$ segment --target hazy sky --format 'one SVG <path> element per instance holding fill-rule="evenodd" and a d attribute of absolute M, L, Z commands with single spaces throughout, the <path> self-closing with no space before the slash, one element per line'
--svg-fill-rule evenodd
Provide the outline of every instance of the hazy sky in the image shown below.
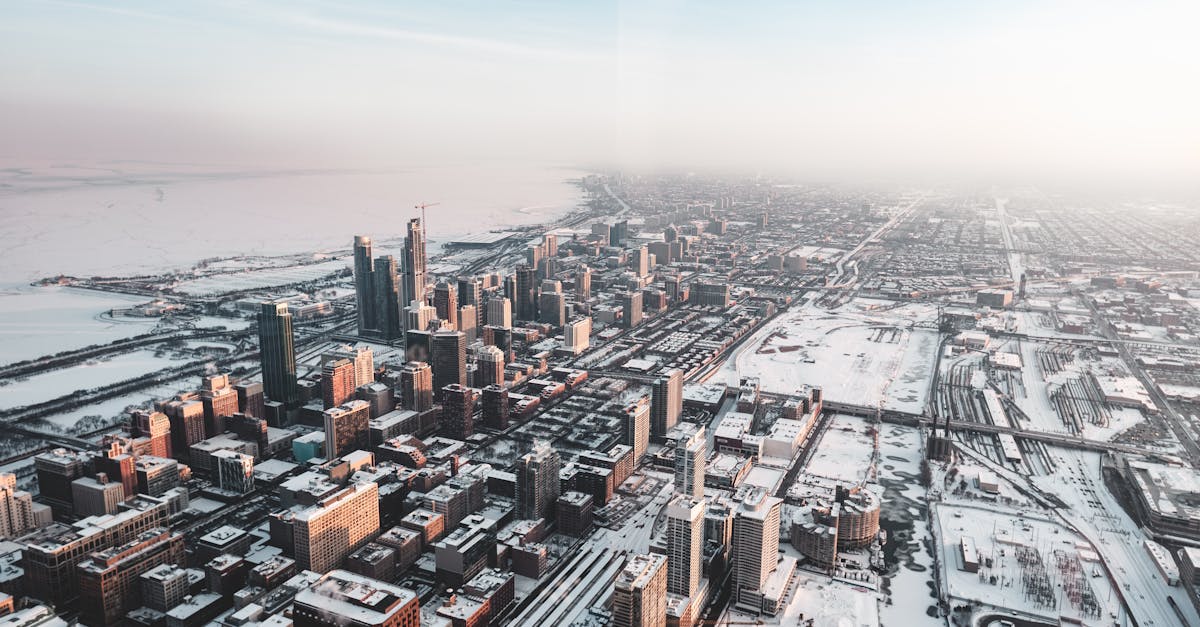
<path fill-rule="evenodd" d="M 1200 2 L 879 1 L 875 2 L 493 1 L 208 0 L 204 1 L 3 0 L 0 11 L 0 156 L 8 163 L 34 159 L 139 159 L 327 167 L 503 158 L 605 165 L 755 168 L 821 172 L 888 171 L 1041 172 L 1200 175 Z"/>

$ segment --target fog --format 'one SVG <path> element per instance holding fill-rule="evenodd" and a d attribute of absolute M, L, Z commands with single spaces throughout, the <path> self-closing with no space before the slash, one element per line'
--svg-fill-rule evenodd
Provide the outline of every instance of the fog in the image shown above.
<path fill-rule="evenodd" d="M 1083 2 L 861 2 L 849 3 L 629 1 L 621 2 L 418 3 L 266 0 L 188 3 L 13 0 L 0 7 L 0 159 L 15 166 L 38 160 L 139 160 L 329 168 L 366 167 L 481 160 L 550 162 L 582 167 L 763 170 L 820 176 L 939 176 L 1194 180 L 1200 165 L 1200 65 L 1200 4 L 1193 2 L 1129 3 Z"/>

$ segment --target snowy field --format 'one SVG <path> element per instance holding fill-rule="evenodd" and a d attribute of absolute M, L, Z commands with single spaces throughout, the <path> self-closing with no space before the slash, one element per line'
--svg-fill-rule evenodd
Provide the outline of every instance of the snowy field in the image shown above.
<path fill-rule="evenodd" d="M 821 386 L 828 400 L 917 413 L 921 413 L 926 404 L 937 336 L 934 330 L 913 327 L 914 323 L 936 321 L 936 308 L 925 305 L 905 305 L 889 309 L 868 310 L 867 305 L 877 306 L 884 301 L 857 300 L 834 311 L 827 311 L 806 303 L 797 306 L 758 332 L 740 348 L 736 357 L 724 367 L 725 380 L 734 384 L 739 376 L 759 376 L 763 391 L 785 394 L 792 393 L 806 385 Z"/>
<path fill-rule="evenodd" d="M 100 316 L 111 309 L 147 302 L 147 298 L 54 286 L 46 287 L 21 286 L 0 291 L 0 365 L 31 359 L 150 332 L 155 328 L 158 319 L 106 318 Z"/>
<path fill-rule="evenodd" d="M 264 289 L 278 286 L 318 280 L 352 266 L 352 260 L 342 259 L 310 264 L 279 268 L 262 269 L 218 275 L 183 281 L 174 286 L 175 292 L 195 296 L 209 296 L 248 290 Z"/>
<path fill-rule="evenodd" d="M 834 415 L 831 419 L 803 473 L 850 484 L 860 484 L 867 479 L 870 473 L 874 447 L 874 437 L 871 432 L 871 426 L 862 418 L 843 415 Z"/>
<path fill-rule="evenodd" d="M 186 362 L 188 360 L 166 355 L 159 357 L 151 350 L 138 350 L 105 359 L 92 361 L 73 367 L 55 370 L 18 380 L 0 382 L 0 411 L 40 402 L 67 395 L 71 393 L 108 385 L 153 373 L 165 367 Z"/>

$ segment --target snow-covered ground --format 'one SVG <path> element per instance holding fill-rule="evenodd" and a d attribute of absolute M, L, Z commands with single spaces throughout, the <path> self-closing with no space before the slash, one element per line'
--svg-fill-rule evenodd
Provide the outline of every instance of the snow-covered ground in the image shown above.
<path fill-rule="evenodd" d="M 95 360 L 76 366 L 47 372 L 19 380 L 0 383 L 0 411 L 36 403 L 67 395 L 73 392 L 104 386 L 152 373 L 170 365 L 188 361 L 169 354 L 159 357 L 151 350 L 138 350 L 101 360 Z"/>
<path fill-rule="evenodd" d="M 925 408 L 937 339 L 936 331 L 912 326 L 917 322 L 936 321 L 936 308 L 915 303 L 891 308 L 879 307 L 887 301 L 856 300 L 834 311 L 823 310 L 807 302 L 796 306 L 759 331 L 745 343 L 723 369 L 724 379 L 732 384 L 741 376 L 759 377 L 764 391 L 788 395 L 805 386 L 821 386 L 828 400 L 919 413 Z"/>
<path fill-rule="evenodd" d="M 263 289 L 278 286 L 318 280 L 334 273 L 352 267 L 352 261 L 344 259 L 288 267 L 253 270 L 205 277 L 180 282 L 173 287 L 179 293 L 195 296 L 207 296 L 247 290 Z"/>
<path fill-rule="evenodd" d="M 803 473 L 850 484 L 860 484 L 868 477 L 874 449 L 874 436 L 870 433 L 871 425 L 861 418 L 843 415 L 836 415 L 831 418 Z"/>
<path fill-rule="evenodd" d="M 0 364 L 12 363 L 96 344 L 104 344 L 119 339 L 149 332 L 155 328 L 158 319 L 118 318 L 100 317 L 111 309 L 147 302 L 145 297 L 133 296 L 54 286 L 45 287 L 11 286 L 0 290 Z"/>

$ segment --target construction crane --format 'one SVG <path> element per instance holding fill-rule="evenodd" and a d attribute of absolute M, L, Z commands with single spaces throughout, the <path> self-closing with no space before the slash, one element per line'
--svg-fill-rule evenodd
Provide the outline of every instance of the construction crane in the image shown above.
<path fill-rule="evenodd" d="M 436 206 L 441 204 L 439 201 L 434 203 L 421 203 L 414 206 L 415 209 L 420 209 L 421 213 L 422 229 L 427 231 L 426 214 L 426 208 Z"/>

